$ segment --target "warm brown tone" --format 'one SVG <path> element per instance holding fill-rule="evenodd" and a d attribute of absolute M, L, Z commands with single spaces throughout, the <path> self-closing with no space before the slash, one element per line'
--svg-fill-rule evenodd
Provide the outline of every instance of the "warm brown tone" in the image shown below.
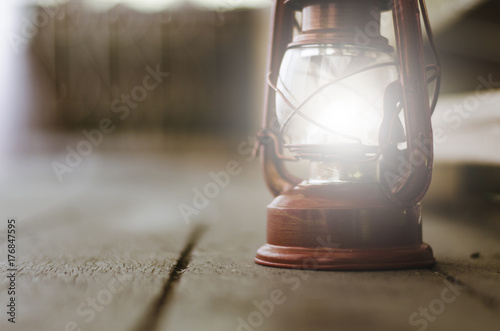
<path fill-rule="evenodd" d="M 423 197 L 430 183 L 433 159 L 432 152 L 431 107 L 428 103 L 427 83 L 423 61 L 422 38 L 418 0 L 394 0 L 392 4 L 399 60 L 401 100 L 406 120 L 407 150 L 397 151 L 381 148 L 381 183 L 374 185 L 347 184 L 327 186 L 296 186 L 302 181 L 287 172 L 281 153 L 281 144 L 262 143 L 263 167 L 266 181 L 271 192 L 277 197 L 268 208 L 268 243 L 259 250 L 255 261 L 264 265 L 295 268 L 322 269 L 380 269 L 433 266 L 434 260 L 430 247 L 422 243 L 420 209 L 419 202 Z M 297 44 L 314 44 L 323 38 L 328 43 L 344 43 L 350 40 L 355 44 L 353 28 L 365 26 L 375 20 L 366 13 L 375 11 L 378 16 L 382 7 L 378 1 L 367 0 L 297 1 L 276 1 L 269 59 L 270 83 L 275 84 L 281 60 L 286 49 Z M 273 137 L 276 141 L 278 135 L 272 133 L 272 127 L 277 121 L 274 109 L 274 93 L 270 87 L 266 95 L 266 106 L 262 138 Z M 303 18 L 301 32 L 293 38 L 294 9 L 301 9 Z M 343 12 L 350 15 L 361 13 L 357 20 L 345 24 L 346 30 L 337 22 L 343 16 Z M 368 46 L 387 49 L 384 38 L 378 35 L 372 38 Z M 390 182 L 383 178 L 386 173 L 397 174 L 398 179 Z M 321 253 L 325 248 L 317 240 L 330 240 L 327 249 L 327 254 Z M 401 159 L 409 160 L 412 166 L 405 168 L 401 167 Z M 436 78 L 440 69 L 437 63 L 434 67 Z M 420 162 L 411 162 L 417 154 Z"/>
<path fill-rule="evenodd" d="M 422 267 L 432 265 L 434 261 L 432 251 L 428 245 L 422 243 L 422 230 L 420 204 L 404 209 L 396 206 L 385 197 L 376 184 L 348 184 L 315 186 L 299 186 L 280 195 L 268 206 L 267 244 L 258 250 L 256 262 L 270 266 L 315 269 L 369 269 Z"/>

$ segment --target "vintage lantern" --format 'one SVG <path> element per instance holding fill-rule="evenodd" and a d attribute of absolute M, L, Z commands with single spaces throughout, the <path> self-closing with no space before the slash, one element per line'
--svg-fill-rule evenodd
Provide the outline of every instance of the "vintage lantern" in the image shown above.
<path fill-rule="evenodd" d="M 267 185 L 276 198 L 267 208 L 267 243 L 258 250 L 255 262 L 269 266 L 292 268 L 347 270 L 410 268 L 432 266 L 435 261 L 430 246 L 422 242 L 422 223 L 420 201 L 428 189 L 433 164 L 431 115 L 437 101 L 440 79 L 439 61 L 434 45 L 424 0 L 276 0 L 273 16 L 268 79 L 263 129 L 259 135 L 263 168 Z M 380 33 L 381 11 L 392 10 L 397 52 Z M 303 160 L 310 161 L 310 178 L 300 179 L 290 173 L 284 162 Z M 424 66 L 420 10 L 436 63 Z M 429 102 L 428 85 L 434 81 L 434 96 Z"/>

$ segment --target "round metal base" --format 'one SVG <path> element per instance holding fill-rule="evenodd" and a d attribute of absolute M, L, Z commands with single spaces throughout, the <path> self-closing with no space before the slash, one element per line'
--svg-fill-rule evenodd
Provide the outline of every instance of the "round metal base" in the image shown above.
<path fill-rule="evenodd" d="M 431 248 L 422 241 L 422 222 L 420 204 L 404 208 L 395 205 L 384 196 L 376 183 L 348 183 L 331 185 L 299 185 L 275 198 L 267 208 L 267 243 L 258 250 L 255 262 L 267 266 L 290 268 L 328 270 L 370 270 L 431 267 L 435 262 Z"/>
<path fill-rule="evenodd" d="M 326 247 L 312 248 L 288 247 L 283 247 L 266 244 L 257 251 L 255 262 L 262 265 L 274 267 L 313 270 L 377 270 L 398 269 L 425 268 L 433 266 L 435 262 L 432 251 L 429 245 L 424 243 L 414 247 L 400 247 L 377 249 L 343 249 Z"/>

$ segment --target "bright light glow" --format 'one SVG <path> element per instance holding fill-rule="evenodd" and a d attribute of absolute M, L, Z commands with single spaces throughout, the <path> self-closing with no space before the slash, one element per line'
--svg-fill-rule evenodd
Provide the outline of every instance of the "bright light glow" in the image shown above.
<path fill-rule="evenodd" d="M 364 142 L 370 142 L 375 145 L 377 141 L 372 141 L 371 137 L 378 137 L 378 130 L 382 119 L 379 113 L 371 111 L 373 107 L 367 100 L 346 89 L 344 97 L 335 102 L 325 105 L 325 110 L 319 114 L 317 121 L 320 123 L 325 124 L 330 128 L 336 132 L 352 136 L 358 138 Z M 307 136 L 309 140 L 313 140 L 317 136 L 324 136 L 324 130 L 315 126 L 309 126 L 307 129 Z M 346 144 L 353 143 L 353 141 L 342 137 L 337 137 L 337 143 L 345 142 Z"/>
<path fill-rule="evenodd" d="M 294 145 L 324 145 L 347 146 L 361 143 L 367 146 L 378 146 L 379 129 L 383 116 L 383 103 L 386 86 L 397 79 L 397 72 L 393 59 L 389 54 L 373 50 L 345 46 L 315 45 L 289 49 L 286 53 L 281 66 L 278 87 L 289 101 L 296 107 L 308 100 L 300 110 L 304 116 L 297 114 L 290 117 L 293 111 L 281 97 L 277 96 L 276 107 L 278 120 L 282 124 L 289 120 L 284 132 L 285 142 Z M 362 69 L 375 65 L 382 66 L 364 71 Z"/>

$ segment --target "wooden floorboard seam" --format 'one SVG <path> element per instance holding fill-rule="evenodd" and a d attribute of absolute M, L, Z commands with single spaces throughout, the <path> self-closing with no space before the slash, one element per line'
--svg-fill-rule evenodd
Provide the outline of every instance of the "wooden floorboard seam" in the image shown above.
<path fill-rule="evenodd" d="M 436 274 L 453 284 L 459 285 L 463 291 L 467 293 L 472 297 L 478 300 L 489 310 L 496 311 L 500 310 L 500 299 L 496 297 L 483 292 L 476 289 L 470 284 L 463 282 L 459 278 L 452 275 L 444 271 L 437 265 L 431 270 Z"/>
<path fill-rule="evenodd" d="M 168 278 L 165 283 L 162 291 L 157 299 L 152 303 L 145 316 L 140 321 L 136 327 L 131 330 L 136 331 L 145 331 L 143 330 L 154 331 L 157 329 L 160 317 L 162 316 L 162 312 L 166 311 L 175 288 L 175 284 L 179 281 L 190 263 L 191 255 L 199 240 L 206 230 L 206 226 L 202 224 L 198 224 L 193 229 L 189 236 L 185 246 L 180 255 L 174 267 L 171 271 Z"/>

